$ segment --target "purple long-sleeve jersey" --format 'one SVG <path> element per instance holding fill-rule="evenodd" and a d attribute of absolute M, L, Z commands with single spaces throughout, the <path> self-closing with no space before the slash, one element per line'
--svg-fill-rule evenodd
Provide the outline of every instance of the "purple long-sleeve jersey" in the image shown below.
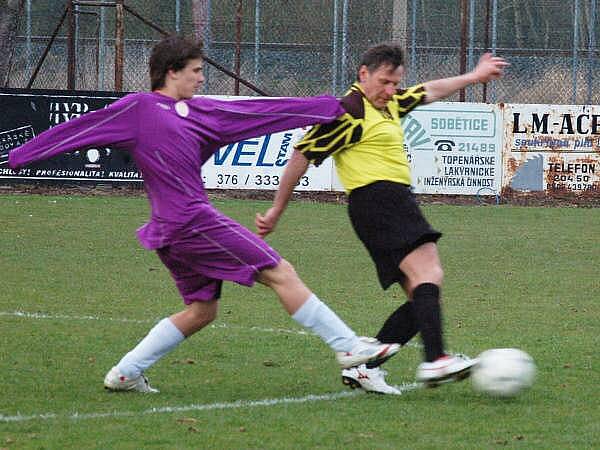
<path fill-rule="evenodd" d="M 217 149 L 227 144 L 262 135 L 319 123 L 330 122 L 345 112 L 335 97 L 327 96 L 304 98 L 267 98 L 227 101 L 201 97 L 179 101 L 155 92 L 146 92 L 127 95 L 104 109 L 92 112 L 43 132 L 39 136 L 10 152 L 9 164 L 12 169 L 65 152 L 97 146 L 111 145 L 130 152 L 143 176 L 145 189 L 151 206 L 151 219 L 136 232 L 141 243 L 147 249 L 161 248 L 193 232 L 194 222 L 209 206 L 202 180 L 201 167 Z"/>

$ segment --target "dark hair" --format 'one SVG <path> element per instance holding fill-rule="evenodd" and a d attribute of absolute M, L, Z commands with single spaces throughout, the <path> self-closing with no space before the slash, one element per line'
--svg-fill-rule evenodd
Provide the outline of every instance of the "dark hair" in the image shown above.
<path fill-rule="evenodd" d="M 151 84 L 151 90 L 159 89 L 165 85 L 165 80 L 168 70 L 172 70 L 177 71 L 183 69 L 191 59 L 203 58 L 202 43 L 197 43 L 177 35 L 172 35 L 163 39 L 154 46 L 151 54 L 149 64 Z"/>
<path fill-rule="evenodd" d="M 369 72 L 373 72 L 382 66 L 389 65 L 393 71 L 399 66 L 404 64 L 403 52 L 400 46 L 393 44 L 380 44 L 370 48 L 362 55 L 359 67 L 366 66 Z"/>

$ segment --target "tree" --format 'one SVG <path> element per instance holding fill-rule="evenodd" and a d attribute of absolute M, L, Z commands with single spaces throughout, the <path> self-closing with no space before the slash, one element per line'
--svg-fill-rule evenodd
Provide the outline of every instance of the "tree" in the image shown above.
<path fill-rule="evenodd" d="M 18 22 L 23 6 L 24 0 L 2 0 L 0 3 L 0 55 L 3 55 L 0 59 L 0 86 L 7 87 L 9 79 L 9 75 L 14 48 Z"/>

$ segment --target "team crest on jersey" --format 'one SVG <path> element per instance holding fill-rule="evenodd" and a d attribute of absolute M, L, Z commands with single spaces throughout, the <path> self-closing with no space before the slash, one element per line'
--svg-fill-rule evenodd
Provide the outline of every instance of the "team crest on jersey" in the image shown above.
<path fill-rule="evenodd" d="M 187 117 L 189 113 L 189 108 L 187 104 L 183 101 L 180 101 L 175 104 L 175 109 L 178 115 L 182 117 Z"/>

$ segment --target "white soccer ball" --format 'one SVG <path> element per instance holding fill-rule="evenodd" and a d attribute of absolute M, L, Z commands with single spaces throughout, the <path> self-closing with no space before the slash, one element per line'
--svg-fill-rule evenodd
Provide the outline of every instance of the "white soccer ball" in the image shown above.
<path fill-rule="evenodd" d="M 478 356 L 478 362 L 473 369 L 471 377 L 473 385 L 476 391 L 496 397 L 514 397 L 524 390 L 530 388 L 533 384 L 536 372 L 536 367 L 534 361 L 530 355 L 523 351 L 515 348 L 501 348 L 486 350 Z"/>

